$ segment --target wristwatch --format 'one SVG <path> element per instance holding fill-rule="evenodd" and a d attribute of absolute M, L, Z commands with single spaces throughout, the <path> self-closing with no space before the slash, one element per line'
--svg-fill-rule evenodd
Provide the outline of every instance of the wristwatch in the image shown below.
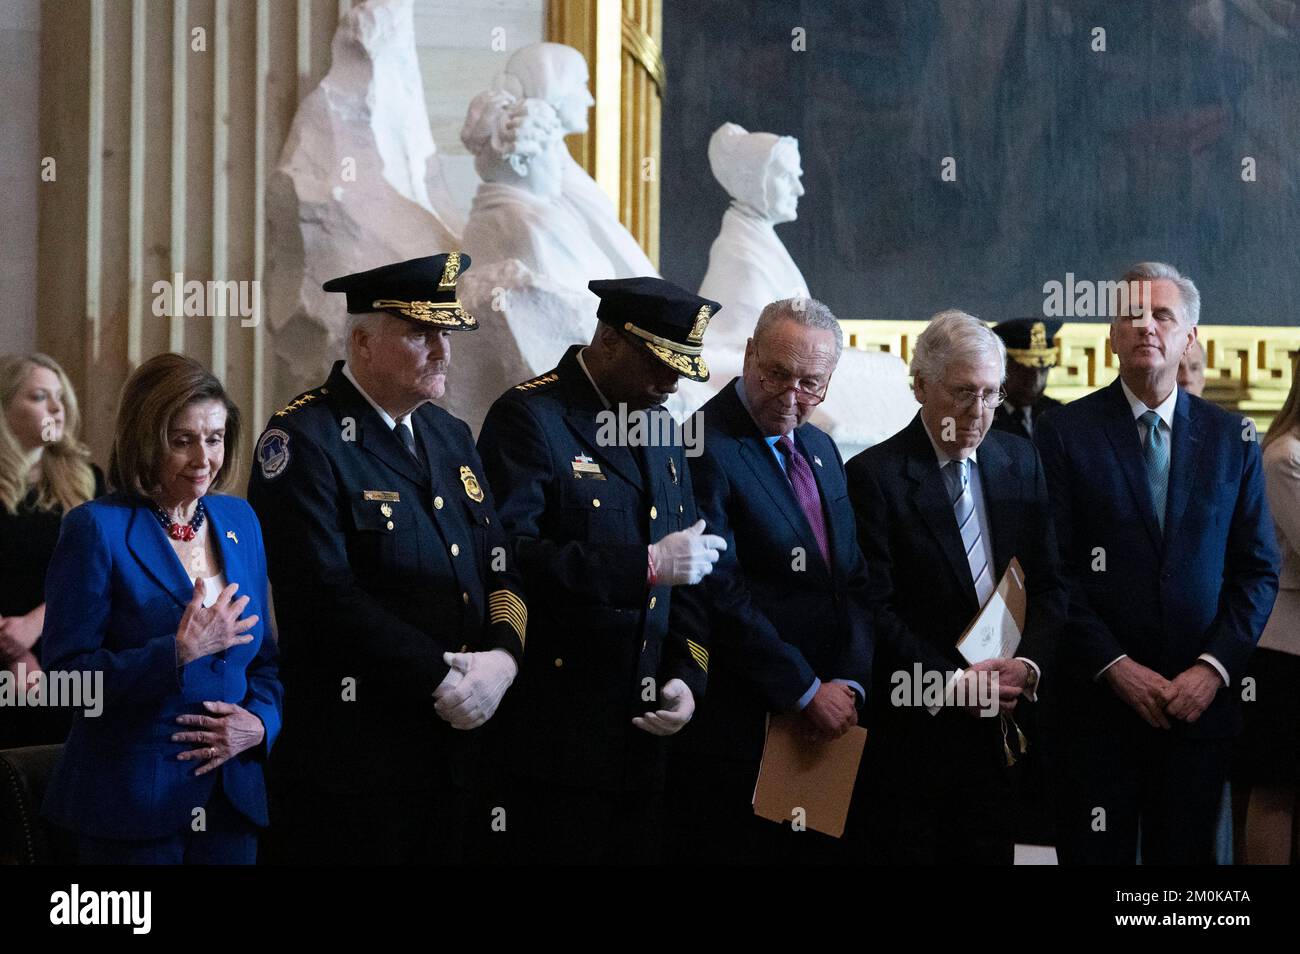
<path fill-rule="evenodd" d="M 1039 676 L 1035 667 L 1026 660 L 1022 658 L 1020 660 L 1027 670 L 1023 693 L 1028 697 L 1032 697 L 1036 692 L 1039 680 Z"/>

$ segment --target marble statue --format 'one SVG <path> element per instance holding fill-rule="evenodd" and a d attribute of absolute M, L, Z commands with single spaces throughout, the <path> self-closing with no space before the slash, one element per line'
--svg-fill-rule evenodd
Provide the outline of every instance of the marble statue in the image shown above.
<path fill-rule="evenodd" d="M 276 401 L 317 385 L 341 351 L 346 318 L 340 296 L 324 294 L 320 286 L 330 278 L 392 262 L 459 248 L 463 223 L 448 192 L 429 125 L 414 35 L 412 0 L 371 0 L 351 8 L 340 22 L 332 42 L 332 61 L 327 75 L 301 102 L 276 166 L 267 181 L 268 254 L 265 287 L 271 346 L 276 360 L 274 394 Z"/>
<path fill-rule="evenodd" d="M 588 111 L 595 102 L 588 88 L 589 74 L 586 60 L 578 50 L 562 44 L 544 42 L 523 47 L 512 54 L 496 83 L 499 89 L 520 99 L 537 99 L 552 105 L 559 119 L 563 135 L 586 132 L 588 128 Z M 561 201 L 584 224 L 590 239 L 615 268 L 612 277 L 657 276 L 657 271 L 634 238 L 622 224 L 610 199 L 566 150 L 561 160 L 562 189 Z M 590 278 L 605 277 L 593 274 Z"/>
<path fill-rule="evenodd" d="M 683 390 L 687 411 L 707 398 L 702 389 L 715 393 L 741 371 L 745 345 L 764 306 L 774 300 L 811 296 L 805 279 L 775 230 L 775 225 L 796 220 L 798 199 L 804 194 L 798 140 L 763 132 L 752 133 L 733 123 L 723 123 L 710 138 L 708 156 L 712 173 L 732 199 L 710 251 L 708 268 L 698 293 L 723 305 L 705 337 L 705 356 L 713 375 L 708 384 Z M 816 411 L 812 420 L 831 434 L 845 453 L 875 443 L 893 434 L 909 421 L 917 406 L 908 386 L 907 368 L 898 357 L 883 353 L 859 351 L 846 347 L 837 367 L 827 399 Z"/>
<path fill-rule="evenodd" d="M 512 259 L 562 286 L 582 291 L 590 280 L 616 277 L 614 267 L 590 238 L 587 228 L 570 205 L 561 201 L 563 162 L 572 161 L 566 148 L 557 112 L 550 104 L 538 99 L 519 100 L 502 91 L 488 91 L 478 94 L 471 103 L 461 135 L 462 142 L 475 158 L 475 169 L 482 180 L 473 199 L 461 244 L 479 268 Z"/>

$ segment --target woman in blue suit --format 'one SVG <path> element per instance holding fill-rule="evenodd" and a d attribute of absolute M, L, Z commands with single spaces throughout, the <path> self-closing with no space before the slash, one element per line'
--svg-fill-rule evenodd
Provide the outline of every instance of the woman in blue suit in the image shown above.
<path fill-rule="evenodd" d="M 254 863 L 258 829 L 268 824 L 263 765 L 281 724 L 281 692 L 268 616 L 266 568 L 259 522 L 245 500 L 217 493 L 239 469 L 240 415 L 217 379 L 193 359 L 166 353 L 143 363 L 123 388 L 110 467 L 111 494 L 78 507 L 67 514 L 47 577 L 42 662 L 48 672 L 90 673 L 98 695 L 77 714 L 42 808 L 49 821 L 77 833 L 79 862 L 93 864 Z"/>

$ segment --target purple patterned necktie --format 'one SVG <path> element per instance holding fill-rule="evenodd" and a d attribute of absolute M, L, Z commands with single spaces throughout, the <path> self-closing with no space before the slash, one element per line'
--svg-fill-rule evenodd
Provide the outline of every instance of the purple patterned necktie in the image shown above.
<path fill-rule="evenodd" d="M 830 567 L 830 560 L 826 529 L 819 490 L 809 464 L 802 454 L 798 452 L 789 436 L 785 435 L 778 439 L 776 446 L 784 454 L 786 461 L 786 474 L 790 481 L 797 500 L 808 521 L 826 565 Z"/>

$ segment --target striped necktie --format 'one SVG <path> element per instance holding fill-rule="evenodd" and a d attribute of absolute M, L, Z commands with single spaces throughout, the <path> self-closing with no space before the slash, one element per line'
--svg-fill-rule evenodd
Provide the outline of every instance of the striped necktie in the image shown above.
<path fill-rule="evenodd" d="M 970 483 L 969 460 L 952 460 L 944 467 L 946 479 L 966 557 L 980 607 L 984 605 L 995 589 L 983 542 L 972 489 Z"/>
<path fill-rule="evenodd" d="M 1147 410 L 1139 419 L 1148 426 L 1143 446 L 1147 477 L 1156 518 L 1162 534 L 1164 533 L 1170 456 L 1168 438 L 1162 426 L 1163 422 L 1155 411 Z"/>

